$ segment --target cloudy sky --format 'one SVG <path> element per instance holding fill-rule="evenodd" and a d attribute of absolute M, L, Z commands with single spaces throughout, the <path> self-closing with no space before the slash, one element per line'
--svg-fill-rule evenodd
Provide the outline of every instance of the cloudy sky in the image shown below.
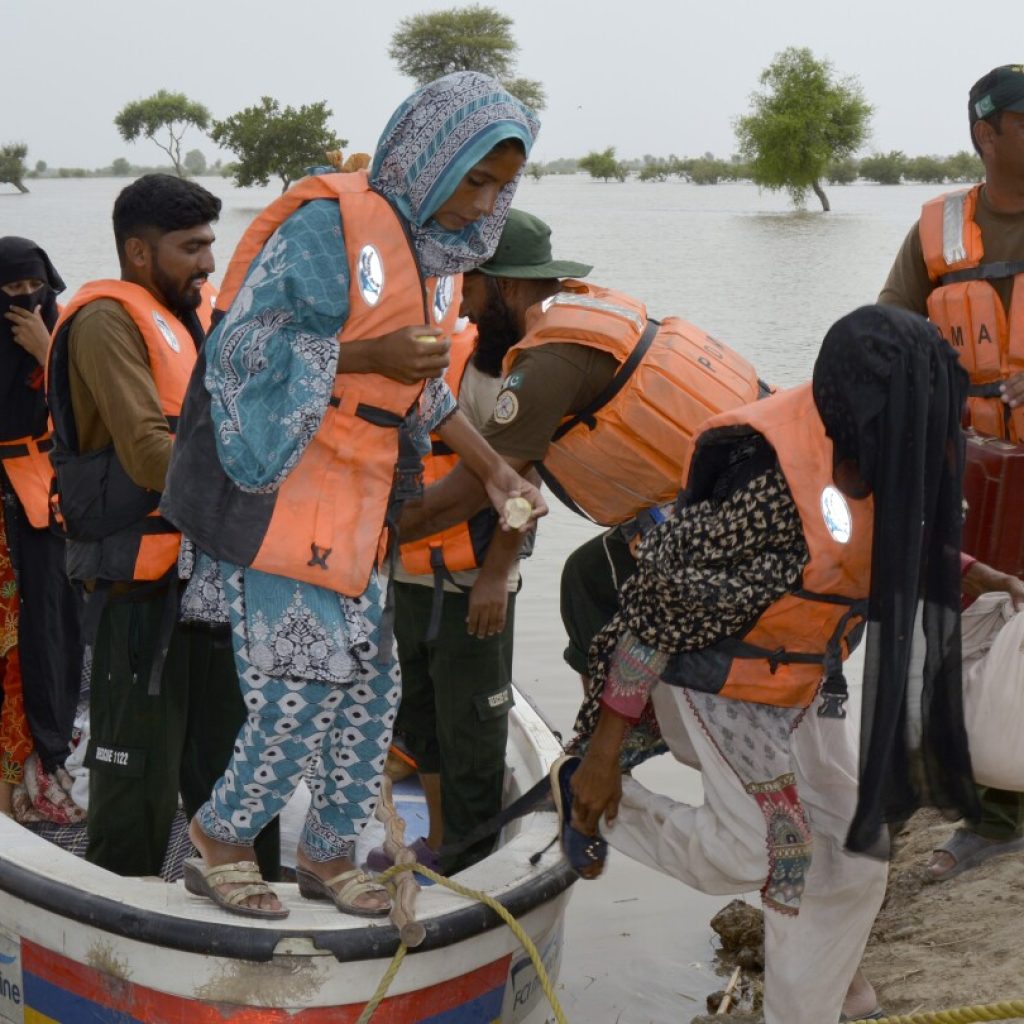
<path fill-rule="evenodd" d="M 972 16 L 962 0 L 858 0 L 494 0 L 512 18 L 520 48 L 518 74 L 543 81 L 549 99 L 534 157 L 544 161 L 616 145 L 619 156 L 728 154 L 734 150 L 733 119 L 746 111 L 761 70 L 787 45 L 808 46 L 843 74 L 856 75 L 876 110 L 869 150 L 948 154 L 967 146 L 966 94 L 971 82 L 995 65 L 1024 60 L 1021 0 L 990 0 Z M 333 127 L 357 149 L 371 149 L 390 112 L 413 88 L 387 57 L 388 41 L 401 17 L 457 5 L 446 0 L 208 0 L 198 3 L 165 3 L 149 0 L 0 0 L 5 55 L 0 60 L 0 140 L 28 143 L 30 164 L 41 158 L 53 166 L 102 166 L 121 155 L 136 163 L 159 163 L 163 155 L 148 141 L 129 146 L 119 138 L 111 120 L 125 103 L 163 88 L 185 92 L 222 118 L 269 95 L 291 106 L 326 99 L 334 112 Z M 210 140 L 193 132 L 185 145 L 218 156 Z"/>

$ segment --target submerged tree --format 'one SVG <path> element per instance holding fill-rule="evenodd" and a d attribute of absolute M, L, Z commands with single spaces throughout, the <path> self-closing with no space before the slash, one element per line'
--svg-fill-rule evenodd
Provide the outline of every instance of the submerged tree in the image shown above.
<path fill-rule="evenodd" d="M 23 180 L 27 173 L 27 168 L 24 161 L 28 151 L 27 145 L 20 143 L 12 143 L 0 146 L 0 183 L 9 183 L 13 185 L 22 193 L 26 193 L 30 190 L 24 184 Z"/>
<path fill-rule="evenodd" d="M 281 109 L 277 100 L 264 96 L 259 104 L 245 109 L 222 121 L 215 121 L 210 134 L 216 143 L 234 152 L 239 159 L 232 166 L 236 185 L 241 187 L 257 184 L 266 185 L 273 174 L 282 180 L 282 191 L 303 175 L 310 165 L 323 164 L 327 159 L 327 152 L 340 149 L 347 145 L 347 140 L 338 138 L 326 123 L 333 114 L 324 101 L 302 106 L 297 110 L 289 106 Z"/>
<path fill-rule="evenodd" d="M 421 85 L 452 72 L 468 70 L 477 71 L 497 78 L 510 93 L 535 110 L 543 109 L 546 99 L 541 82 L 514 76 L 519 47 L 512 35 L 513 19 L 493 7 L 475 5 L 410 16 L 401 20 L 391 39 L 389 54 L 400 70 Z"/>
<path fill-rule="evenodd" d="M 210 112 L 201 104 L 191 100 L 182 93 L 171 93 L 162 89 L 150 97 L 128 103 L 115 118 L 114 122 L 122 138 L 127 142 L 134 142 L 143 136 L 151 140 L 170 157 L 178 177 L 186 176 L 181 150 L 184 133 L 190 127 L 205 131 L 210 123 Z M 166 142 L 156 137 L 158 133 L 166 133 Z"/>
<path fill-rule="evenodd" d="M 854 77 L 836 78 L 830 62 L 817 60 L 808 48 L 790 47 L 780 53 L 759 78 L 766 91 L 752 94 L 752 113 L 737 120 L 735 129 L 742 155 L 749 162 L 751 175 L 756 184 L 772 190 L 786 189 L 796 205 L 802 205 L 809 189 L 814 191 L 826 212 L 831 208 L 821 183 L 830 166 L 852 155 L 865 141 L 873 108 L 865 101 L 860 85 Z"/>
<path fill-rule="evenodd" d="M 601 153 L 593 151 L 578 160 L 579 168 L 588 172 L 592 178 L 598 178 L 607 181 L 613 178 L 621 182 L 625 181 L 628 173 L 625 165 L 615 158 L 615 147 L 609 147 Z"/>

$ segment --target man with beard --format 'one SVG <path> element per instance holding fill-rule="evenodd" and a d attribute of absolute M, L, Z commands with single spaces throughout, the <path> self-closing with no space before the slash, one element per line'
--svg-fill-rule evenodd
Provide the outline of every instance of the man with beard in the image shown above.
<path fill-rule="evenodd" d="M 181 536 L 156 511 L 170 459 L 177 418 L 204 333 L 197 314 L 204 284 L 214 269 L 212 222 L 218 218 L 222 202 L 197 184 L 169 175 L 151 173 L 125 188 L 114 203 L 113 224 L 122 277 L 88 283 L 75 295 L 57 323 L 48 361 L 47 397 L 54 425 L 52 455 L 67 538 L 67 573 L 87 590 L 85 633 L 93 645 L 90 709 L 88 860 L 123 875 L 154 875 L 160 871 L 180 792 L 189 816 L 198 809 L 228 762 L 243 715 L 228 628 L 178 624 L 177 563 Z M 277 835 L 266 835 L 264 874 L 275 872 Z"/>
<path fill-rule="evenodd" d="M 532 464 L 552 491 L 573 510 L 611 529 L 585 544 L 568 559 L 562 577 L 562 615 L 571 640 L 564 657 L 584 677 L 591 640 L 617 610 L 617 590 L 636 566 L 632 551 L 640 535 L 668 515 L 685 474 L 696 429 L 710 416 L 746 403 L 767 392 L 749 364 L 700 329 L 676 317 L 651 320 L 643 302 L 619 292 L 578 281 L 591 267 L 552 259 L 549 227 L 537 217 L 512 209 L 494 258 L 464 277 L 462 312 L 478 325 L 481 349 L 503 361 L 504 379 L 483 437 L 519 472 Z M 436 486 L 428 489 L 421 504 L 407 506 L 400 524 L 403 541 L 442 530 L 483 508 L 484 496 L 470 474 L 459 465 Z"/>

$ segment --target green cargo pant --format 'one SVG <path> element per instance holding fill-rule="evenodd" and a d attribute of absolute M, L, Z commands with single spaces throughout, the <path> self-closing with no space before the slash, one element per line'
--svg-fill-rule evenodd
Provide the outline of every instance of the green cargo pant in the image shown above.
<path fill-rule="evenodd" d="M 186 815 L 190 818 L 206 799 L 228 763 L 245 711 L 239 688 L 228 626 L 216 627 L 175 623 L 170 637 L 158 695 L 148 694 L 150 669 L 159 634 L 166 590 L 140 600 L 112 599 L 103 610 L 95 639 L 90 692 L 90 770 L 87 860 L 124 876 L 159 875 L 180 793 Z M 257 854 L 264 876 L 271 881 L 279 876 L 278 829 L 276 820 L 257 841 Z"/>
<path fill-rule="evenodd" d="M 402 698 L 396 727 L 421 771 L 440 775 L 444 845 L 453 844 L 501 810 L 509 713 L 513 702 L 511 689 L 515 594 L 509 594 L 505 631 L 483 640 L 467 634 L 468 594 L 445 593 L 438 638 L 428 644 L 424 639 L 430 619 L 433 594 L 430 587 L 400 582 L 395 584 L 395 630 L 402 675 Z M 450 858 L 442 858 L 441 870 L 450 875 L 475 863 L 493 850 L 495 835 Z"/>

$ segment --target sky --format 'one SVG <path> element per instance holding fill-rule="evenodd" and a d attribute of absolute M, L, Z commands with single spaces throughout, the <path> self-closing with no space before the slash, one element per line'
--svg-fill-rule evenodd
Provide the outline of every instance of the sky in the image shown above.
<path fill-rule="evenodd" d="M 861 0 L 853 3 L 824 0 L 494 0 L 493 5 L 514 19 L 513 33 L 520 47 L 516 74 L 541 81 L 549 99 L 532 159 L 547 161 L 615 146 L 619 157 L 729 155 L 735 150 L 732 121 L 747 111 L 761 71 L 786 46 L 806 46 L 844 75 L 856 76 L 875 111 L 867 152 L 901 149 L 909 155 L 950 153 L 969 147 L 965 100 L 971 83 L 995 65 L 1024 61 L 1021 0 L 988 0 L 975 20 L 962 0 Z M 268 95 L 293 106 L 325 99 L 333 112 L 332 127 L 356 150 L 371 151 L 390 114 L 415 85 L 397 71 L 387 53 L 391 36 L 402 17 L 463 5 L 454 0 L 212 0 L 197 5 L 139 0 L 0 0 L 4 57 L 0 62 L 0 142 L 26 142 L 30 167 L 40 158 L 52 166 L 100 167 L 121 156 L 138 165 L 167 162 L 151 141 L 124 143 L 112 123 L 122 105 L 163 88 L 184 92 L 222 119 Z M 227 158 L 201 133 L 189 132 L 184 147 Z"/>

